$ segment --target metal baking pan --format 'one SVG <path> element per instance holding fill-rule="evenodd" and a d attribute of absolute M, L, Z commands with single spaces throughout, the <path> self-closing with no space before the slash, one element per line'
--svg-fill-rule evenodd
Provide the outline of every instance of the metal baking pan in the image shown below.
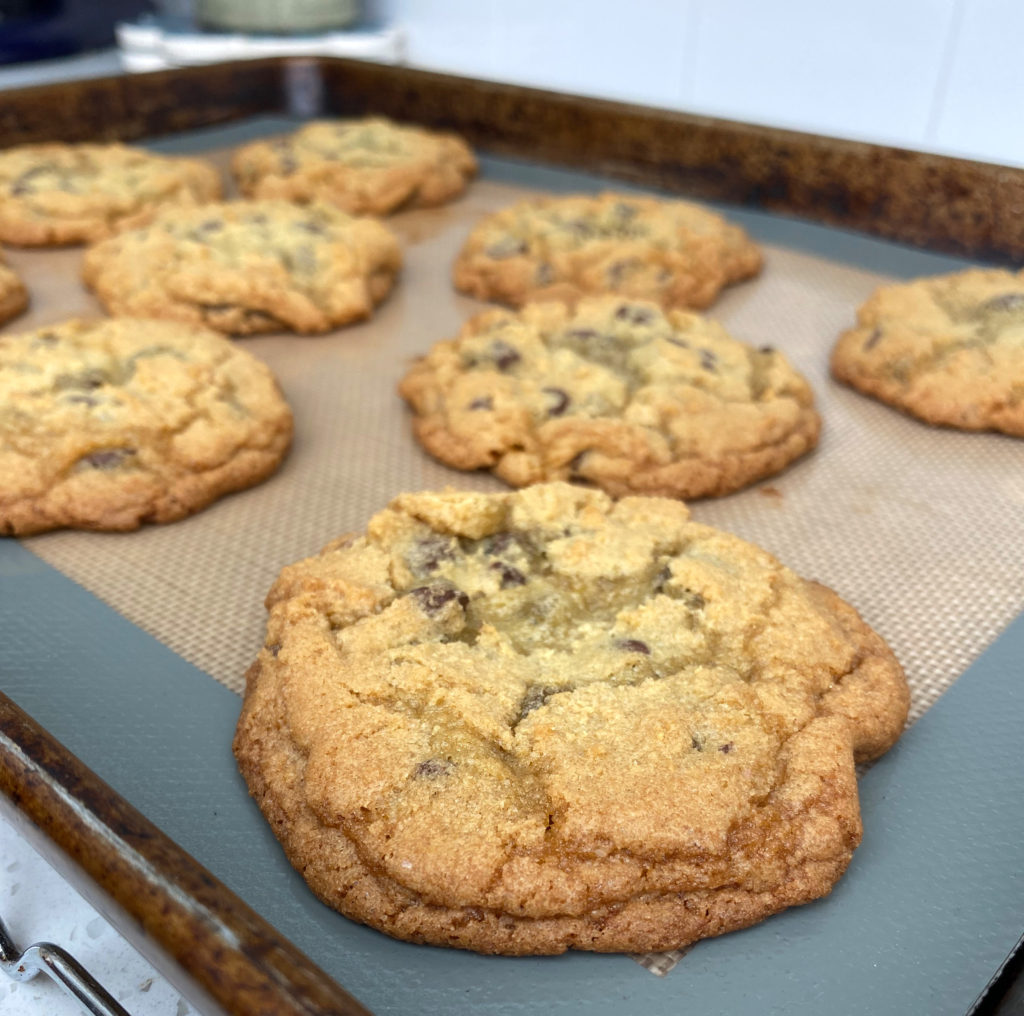
<path fill-rule="evenodd" d="M 1024 617 L 1005 605 L 973 607 L 995 630 L 891 752 L 863 775 L 860 788 L 867 835 L 848 872 L 828 899 L 780 915 L 749 930 L 701 943 L 664 977 L 624 957 L 576 954 L 547 958 L 499 958 L 407 945 L 347 921 L 318 903 L 286 861 L 236 772 L 229 745 L 239 708 L 238 695 L 48 562 L 33 541 L 3 540 L 0 553 L 0 804 L 24 833 L 203 1011 L 297 1013 L 673 1013 L 698 1007 L 707 1012 L 993 1013 L 1014 966 L 1007 963 L 1024 928 L 1024 774 L 1019 747 L 1024 711 Z M 484 154 L 482 180 L 497 191 L 507 184 L 543 189 L 636 186 L 725 203 L 759 238 L 825 261 L 908 278 L 976 263 L 1024 263 L 1024 171 L 366 63 L 330 60 L 271 60 L 50 86 L 6 94 L 0 110 L 0 142 L 105 139 L 141 140 L 172 152 L 210 150 L 304 117 L 372 112 L 460 131 Z M 996 436 L 1006 532 L 1024 532 L 1024 445 Z M 756 533 L 758 506 L 775 511 L 781 480 L 734 501 L 736 516 Z M 998 549 L 1024 575 L 1024 539 Z M 956 562 L 947 569 L 949 611 L 960 596 Z M 458 479 L 439 467 L 425 467 L 414 479 Z M 801 537 L 797 519 L 787 547 L 799 556 Z M 958 438 L 938 436 L 942 451 L 964 447 Z M 95 544 L 117 556 L 118 536 Z"/>

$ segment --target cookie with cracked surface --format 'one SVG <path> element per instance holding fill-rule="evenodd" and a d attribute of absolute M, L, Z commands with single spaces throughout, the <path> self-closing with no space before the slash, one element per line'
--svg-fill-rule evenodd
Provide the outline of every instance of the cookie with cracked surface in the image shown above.
<path fill-rule="evenodd" d="M 969 430 L 992 430 L 1024 438 L 1024 272 L 990 269 L 975 269 L 879 288 L 858 311 L 857 326 L 843 334 L 832 351 L 831 372 L 840 381 L 931 424 Z"/>
<path fill-rule="evenodd" d="M 468 145 L 456 135 L 396 123 L 380 117 L 311 122 L 289 136 L 242 146 L 232 157 L 232 172 L 242 193 L 248 197 L 282 199 L 301 202 L 324 200 L 354 214 L 384 215 L 411 208 L 441 205 L 460 195 L 477 171 L 476 159 Z"/>
<path fill-rule="evenodd" d="M 217 168 L 199 159 L 170 157 L 119 144 L 37 144 L 14 147 L 0 153 L 0 240 L 23 246 L 73 245 L 97 241 L 121 229 L 142 225 L 161 207 L 187 208 L 219 199 L 223 184 Z"/>
<path fill-rule="evenodd" d="M 329 204 L 317 203 L 303 206 L 281 201 L 240 201 L 161 213 L 146 227 L 121 233 L 87 249 L 83 261 L 83 277 L 110 313 L 163 318 L 204 325 L 234 335 L 282 331 L 321 333 L 368 317 L 391 290 L 403 257 L 396 236 L 375 219 L 353 217 Z"/>
<path fill-rule="evenodd" d="M 757 922 L 778 910 L 828 894 L 862 836 L 854 763 L 879 756 L 897 739 L 907 716 L 908 692 L 901 668 L 884 642 L 834 592 L 798 577 L 761 549 L 691 520 L 678 500 L 632 497 L 613 503 L 604 493 L 558 483 L 501 494 L 403 494 L 371 519 L 365 533 L 338 539 L 316 556 L 284 568 L 270 592 L 266 645 L 251 669 L 233 747 L 248 785 L 288 855 L 320 898 L 347 916 L 409 941 L 506 954 L 667 950 Z"/>
<path fill-rule="evenodd" d="M 188 516 L 223 495 L 259 483 L 277 468 L 288 448 L 292 432 L 292 415 L 267 365 L 216 332 L 175 323 L 123 318 L 93 321 L 75 320 L 27 333 L 0 336 L 0 534 L 23 535 L 64 527 L 97 530 L 132 530 L 147 522 L 166 523 Z"/>
<path fill-rule="evenodd" d="M 595 293 L 614 292 L 628 297 L 653 300 L 667 307 L 701 309 L 711 305 L 723 287 L 758 274 L 763 263 L 760 250 L 739 227 L 700 205 L 685 201 L 607 193 L 599 196 L 570 195 L 526 200 L 485 218 L 472 230 L 453 267 L 455 288 L 477 298 L 515 306 L 537 299 L 555 299 L 571 302 Z"/>
<path fill-rule="evenodd" d="M 691 498 L 722 495 L 777 472 L 815 446 L 821 426 L 810 387 L 777 350 L 751 347 L 729 336 L 719 324 L 689 311 L 663 310 L 651 302 L 604 296 L 581 301 L 574 309 L 554 301 L 530 304 L 518 312 L 494 309 L 471 319 L 454 340 L 440 342 L 408 371 L 398 389 L 414 410 L 414 433 L 427 450 L 447 464 L 462 469 L 489 468 L 512 486 L 567 479 L 590 481 L 615 496 L 634 493 Z"/>
<path fill-rule="evenodd" d="M 0 254 L 0 324 L 10 320 L 24 311 L 28 304 L 28 292 L 20 276 L 6 262 Z"/>

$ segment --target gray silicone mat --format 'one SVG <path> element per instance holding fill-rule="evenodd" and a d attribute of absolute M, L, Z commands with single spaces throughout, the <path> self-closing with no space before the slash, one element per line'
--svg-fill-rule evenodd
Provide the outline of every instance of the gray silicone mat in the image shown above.
<path fill-rule="evenodd" d="M 387 382 L 362 477 L 344 473 L 345 504 L 317 478 L 335 530 L 310 517 L 303 532 L 266 527 L 263 503 L 292 496 L 284 486 L 316 471 L 309 440 L 299 445 L 281 477 L 246 495 L 227 500 L 185 523 L 124 535 L 59 533 L 0 545 L 0 688 L 376 1013 L 563 1013 L 965 1013 L 1024 930 L 1024 751 L 1024 616 L 1011 622 L 1024 600 L 1024 441 L 933 430 L 826 382 L 821 349 L 795 343 L 785 310 L 811 312 L 823 335 L 834 336 L 835 301 L 881 278 L 903 278 L 957 269 L 962 262 L 774 216 L 729 209 L 794 277 L 775 271 L 758 281 L 792 303 L 760 302 L 754 287 L 726 297 L 724 312 L 743 328 L 759 321 L 766 305 L 774 314 L 772 340 L 802 356 L 828 410 L 821 452 L 764 488 L 693 507 L 698 518 L 763 543 L 799 572 L 833 583 L 891 641 L 914 680 L 916 723 L 894 750 L 866 773 L 860 783 L 866 835 L 849 871 L 829 899 L 781 915 L 747 931 L 699 944 L 663 978 L 622 957 L 579 955 L 542 959 L 503 959 L 408 946 L 346 921 L 318 904 L 285 860 L 237 774 L 229 747 L 240 701 L 224 682 L 243 669 L 222 648 L 234 640 L 244 666 L 260 641 L 258 604 L 277 567 L 365 519 L 407 463 L 409 436 L 390 385 L 401 361 L 422 340 L 391 341 L 383 365 L 368 330 L 323 340 L 250 339 L 250 347 L 274 361 L 288 391 L 297 393 L 329 358 L 350 368 L 339 390 L 356 399 L 368 375 Z M 210 555 L 178 553 L 207 531 L 214 550 L 230 537 L 235 571 L 217 571 L 253 603 L 242 624 L 235 606 L 204 585 L 201 624 L 190 618 L 179 638 L 169 594 L 197 598 L 187 583 Z M 483 181 L 498 196 L 504 186 L 551 191 L 600 188 L 601 179 L 485 159 Z M 159 142 L 166 151 L 204 151 L 287 126 L 267 121 Z M 163 643 L 125 619 L 148 598 L 174 617 L 152 616 Z M 456 482 L 452 472 L 418 459 L 408 487 Z M 414 245 L 409 264 L 444 276 L 427 238 Z M 401 290 L 380 315 L 394 325 L 418 313 Z M 465 307 L 437 289 L 437 318 L 453 322 Z M 120 614 L 66 577 L 107 589 Z M 211 600 L 225 600 L 234 629 L 206 609 Z M 491 478 L 467 477 L 466 485 L 500 488 Z"/>
<path fill-rule="evenodd" d="M 1024 617 L 1019 617 L 860 783 L 867 835 L 850 868 L 829 898 L 779 915 L 751 929 L 698 944 L 668 976 L 656 977 L 625 957 L 575 954 L 552 958 L 492 958 L 402 944 L 344 920 L 315 901 L 281 853 L 238 776 L 228 746 L 238 710 L 238 698 L 12 541 L 0 543 L 0 653 L 3 690 L 376 1014 L 643 1014 L 716 1013 L 962 1016 L 1016 943 L 1024 923 L 1024 771 L 1020 741 L 1024 722 Z"/>

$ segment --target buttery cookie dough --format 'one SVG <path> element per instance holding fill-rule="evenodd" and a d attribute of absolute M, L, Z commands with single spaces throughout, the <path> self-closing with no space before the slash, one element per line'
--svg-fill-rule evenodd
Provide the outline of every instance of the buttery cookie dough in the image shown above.
<path fill-rule="evenodd" d="M 217 168 L 199 159 L 169 157 L 119 144 L 50 144 L 22 145 L 0 152 L 0 241 L 23 246 L 53 246 L 89 243 L 110 235 L 121 228 L 131 228 L 145 223 L 162 207 L 186 208 L 219 199 L 223 185 Z"/>
<path fill-rule="evenodd" d="M 414 434 L 428 451 L 447 464 L 462 469 L 488 468 L 514 487 L 550 480 L 585 480 L 616 496 L 633 493 L 690 498 L 722 495 L 777 472 L 815 446 L 821 426 L 809 385 L 777 349 L 752 347 L 731 337 L 718 323 L 691 312 L 661 309 L 651 302 L 606 296 L 583 300 L 573 309 L 554 301 L 530 304 L 518 312 L 494 309 L 470 320 L 455 339 L 438 343 L 407 372 L 398 389 L 414 411 Z"/>
<path fill-rule="evenodd" d="M 862 392 L 929 423 L 967 430 L 992 430 L 1024 438 L 1024 273 L 997 269 L 974 269 L 879 288 L 858 312 L 856 327 L 842 334 L 833 351 L 831 363 L 832 375 Z"/>
<path fill-rule="evenodd" d="M 378 117 L 311 122 L 287 137 L 251 143 L 238 150 L 232 158 L 232 171 L 242 193 L 248 197 L 282 199 L 300 202 L 324 200 L 354 214 L 386 215 L 404 209 L 440 205 L 460 195 L 477 170 L 476 159 L 468 145 L 456 135 L 400 124 Z"/>
<path fill-rule="evenodd" d="M 320 899 L 349 917 L 409 941 L 506 954 L 667 950 L 744 926 L 830 892 L 862 836 L 854 764 L 880 755 L 898 738 L 907 714 L 908 692 L 900 667 L 885 643 L 832 591 L 800 578 L 763 550 L 692 520 L 678 500 L 630 497 L 614 503 L 604 493 L 560 483 L 501 494 L 404 493 L 370 520 L 365 533 L 339 538 L 314 557 L 284 568 L 269 594 L 267 640 L 251 670 L 233 747 L 248 785 L 290 858 Z"/>
<path fill-rule="evenodd" d="M 515 306 L 537 299 L 556 299 L 571 302 L 588 295 L 610 291 L 632 298 L 649 299 L 671 308 L 704 309 L 714 301 L 723 287 L 758 274 L 763 264 L 760 250 L 741 229 L 710 210 L 692 202 L 610 193 L 597 196 L 576 195 L 528 199 L 484 218 L 470 233 L 453 267 L 455 288 L 477 298 Z"/>
<path fill-rule="evenodd" d="M 132 530 L 147 522 L 166 523 L 192 514 L 226 493 L 254 485 L 273 473 L 285 455 L 292 435 L 292 416 L 269 369 L 252 355 L 214 332 L 176 323 L 123 318 L 92 321 L 76 320 L 26 333 L 0 335 L 0 534 L 24 535 L 62 527 L 102 530 Z"/>
<path fill-rule="evenodd" d="M 240 335 L 277 331 L 320 333 L 366 318 L 389 293 L 401 264 L 401 251 L 396 237 L 376 219 L 353 217 L 331 205 L 317 202 L 302 206 L 282 201 L 240 201 L 161 213 L 146 227 L 121 233 L 86 250 L 82 275 L 110 313 L 165 318 L 208 326 L 225 333 Z"/>

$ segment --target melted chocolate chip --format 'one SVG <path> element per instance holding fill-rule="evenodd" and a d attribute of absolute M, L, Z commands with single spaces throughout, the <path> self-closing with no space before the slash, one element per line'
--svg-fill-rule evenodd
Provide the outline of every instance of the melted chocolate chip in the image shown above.
<path fill-rule="evenodd" d="M 136 454 L 135 450 L 126 448 L 103 449 L 89 454 L 79 460 L 80 464 L 99 470 L 111 470 L 119 467 Z"/>
<path fill-rule="evenodd" d="M 486 554 L 493 555 L 504 553 L 512 547 L 518 544 L 518 540 L 514 534 L 509 532 L 500 532 L 488 537 L 483 548 Z"/>
<path fill-rule="evenodd" d="M 543 387 L 542 392 L 549 397 L 548 415 L 553 416 L 558 416 L 564 414 L 570 403 L 569 395 L 562 389 L 557 387 Z"/>
<path fill-rule="evenodd" d="M 647 643 L 636 639 L 622 639 L 615 642 L 616 648 L 626 652 L 643 654 L 644 655 L 650 655 L 651 651 Z"/>
<path fill-rule="evenodd" d="M 574 328 L 567 331 L 565 334 L 567 338 L 583 342 L 590 341 L 597 338 L 599 333 L 596 330 L 588 328 Z"/>
<path fill-rule="evenodd" d="M 653 310 L 647 307 L 640 307 L 623 303 L 617 310 L 615 314 L 615 319 L 629 322 L 631 324 L 648 324 L 654 320 L 654 314 Z"/>
<path fill-rule="evenodd" d="M 443 561 L 450 561 L 455 559 L 455 551 L 449 539 L 439 535 L 430 535 L 416 542 L 406 554 L 406 558 L 412 569 L 417 572 L 434 572 Z"/>
<path fill-rule="evenodd" d="M 497 340 L 491 344 L 491 355 L 495 364 L 500 371 L 507 371 L 521 360 L 521 355 L 517 349 L 508 343 L 502 340 Z"/>
<path fill-rule="evenodd" d="M 876 326 L 865 341 L 862 348 L 866 351 L 872 349 L 878 343 L 882 336 L 882 329 Z"/>
<path fill-rule="evenodd" d="M 516 568 L 502 561 L 491 562 L 490 569 L 499 573 L 500 577 L 500 584 L 502 589 L 524 585 L 528 582 L 526 576 Z"/>
<path fill-rule="evenodd" d="M 467 408 L 470 410 L 493 410 L 493 399 L 490 395 L 474 398 L 469 404 Z"/>
<path fill-rule="evenodd" d="M 457 600 L 464 609 L 470 603 L 467 594 L 455 588 L 439 586 L 425 586 L 412 589 L 411 593 L 417 600 L 423 612 L 431 616 L 440 612 L 447 604 Z"/>
<path fill-rule="evenodd" d="M 103 370 L 96 368 L 90 368 L 71 374 L 63 374 L 58 376 L 55 381 L 55 387 L 59 390 L 90 390 L 98 388 L 109 382 L 109 378 Z"/>
<path fill-rule="evenodd" d="M 451 772 L 454 767 L 454 763 L 446 759 L 432 759 L 423 760 L 415 767 L 414 774 L 416 778 L 430 780 L 438 779 L 447 775 Z"/>
<path fill-rule="evenodd" d="M 537 685 L 529 688 L 521 701 L 519 710 L 518 721 L 522 720 L 530 713 L 543 706 L 551 697 L 564 689 L 553 686 L 541 686 Z"/>

